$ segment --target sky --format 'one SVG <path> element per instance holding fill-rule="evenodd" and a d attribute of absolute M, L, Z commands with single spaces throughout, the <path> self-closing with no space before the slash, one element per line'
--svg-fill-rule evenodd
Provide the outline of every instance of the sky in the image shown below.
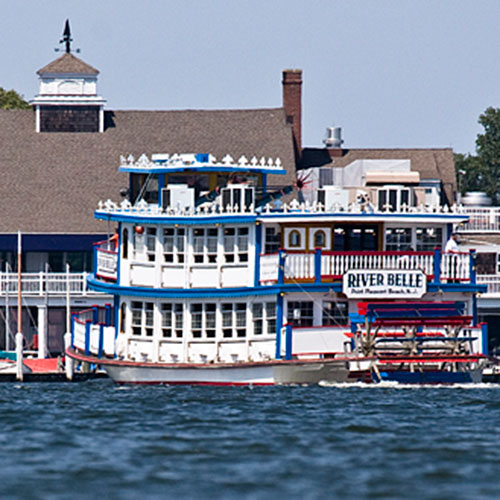
<path fill-rule="evenodd" d="M 70 19 L 75 48 L 81 48 L 78 57 L 100 70 L 98 93 L 107 100 L 107 109 L 231 109 L 278 107 L 282 105 L 281 77 L 284 68 L 303 69 L 303 146 L 321 147 L 327 126 L 341 126 L 346 148 L 449 147 L 460 153 L 474 153 L 476 136 L 483 130 L 478 123 L 479 115 L 489 106 L 500 107 L 500 0 L 197 0 L 0 0 L 0 87 L 16 90 L 29 100 L 38 92 L 37 70 L 60 55 L 54 51 L 61 37 L 66 18 Z"/>

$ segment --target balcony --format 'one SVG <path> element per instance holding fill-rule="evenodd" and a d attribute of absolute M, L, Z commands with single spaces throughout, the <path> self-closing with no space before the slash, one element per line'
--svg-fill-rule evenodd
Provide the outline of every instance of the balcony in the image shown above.
<path fill-rule="evenodd" d="M 461 233 L 491 233 L 500 232 L 500 207 L 460 207 L 458 212 L 469 216 L 469 220 L 458 225 L 457 231 Z"/>
<path fill-rule="evenodd" d="M 71 297 L 83 297 L 101 295 L 100 293 L 90 290 L 87 286 L 87 278 L 90 273 L 62 273 L 41 272 L 37 273 L 22 273 L 21 278 L 21 292 L 23 297 L 52 296 L 57 296 L 64 297 L 69 293 Z M 18 273 L 10 273 L 0 272 L 0 296 L 16 296 L 18 292 Z"/>
<path fill-rule="evenodd" d="M 481 295 L 485 298 L 500 298 L 500 275 L 477 275 L 477 282 L 480 284 L 487 285 L 487 291 Z"/>
<path fill-rule="evenodd" d="M 279 283 L 320 283 L 341 281 L 346 272 L 355 270 L 392 271 L 396 270 L 407 271 L 420 270 L 426 277 L 428 282 L 441 283 L 461 283 L 476 284 L 476 278 L 474 264 L 474 252 L 466 253 L 444 253 L 437 249 L 430 252 L 405 252 L 387 251 L 373 252 L 369 251 L 349 252 L 339 252 L 323 251 L 319 250 L 314 251 L 296 252 L 282 252 L 278 254 L 260 255 L 260 282 L 264 285 Z"/>

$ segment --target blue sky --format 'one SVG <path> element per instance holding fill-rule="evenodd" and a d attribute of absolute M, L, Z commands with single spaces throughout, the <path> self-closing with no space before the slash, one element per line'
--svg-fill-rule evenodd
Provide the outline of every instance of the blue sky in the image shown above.
<path fill-rule="evenodd" d="M 500 1 L 491 0 L 303 0 L 212 0 L 68 0 L 22 1 L 0 0 L 1 13 L 0 24 L 0 87 L 16 89 L 28 99 L 38 92 L 35 71 L 58 56 L 53 50 L 61 36 L 66 17 L 70 18 L 75 47 L 82 48 L 79 57 L 100 70 L 99 92 L 108 102 L 108 109 L 203 109 L 276 107 L 281 105 L 281 71 L 286 68 L 301 68 L 303 72 L 303 144 L 309 146 L 321 146 L 327 126 L 342 126 L 346 147 L 453 147 L 456 152 L 474 152 L 476 134 L 482 130 L 476 120 L 488 106 L 500 107 Z"/>

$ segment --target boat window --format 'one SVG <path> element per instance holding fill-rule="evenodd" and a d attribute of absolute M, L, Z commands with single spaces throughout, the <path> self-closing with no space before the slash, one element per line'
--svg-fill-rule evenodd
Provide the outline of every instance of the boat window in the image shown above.
<path fill-rule="evenodd" d="M 193 231 L 193 247 L 194 263 L 215 263 L 217 260 L 218 228 L 195 228 Z"/>
<path fill-rule="evenodd" d="M 253 331 L 254 335 L 272 335 L 276 333 L 276 304 L 273 302 L 268 302 L 264 303 L 252 303 L 252 315 Z"/>
<path fill-rule="evenodd" d="M 123 333 L 125 332 L 126 324 L 126 304 L 124 303 L 122 303 L 120 309 L 120 332 Z"/>
<path fill-rule="evenodd" d="M 324 231 L 322 230 L 317 230 L 314 234 L 314 248 L 324 248 L 326 245 L 326 235 Z"/>
<path fill-rule="evenodd" d="M 281 234 L 279 228 L 271 227 L 266 227 L 265 232 L 265 236 L 264 253 L 267 254 L 277 253 L 281 247 Z"/>
<path fill-rule="evenodd" d="M 122 258 L 124 259 L 128 259 L 128 230 L 126 227 L 122 232 Z"/>
<path fill-rule="evenodd" d="M 154 304 L 150 302 L 133 301 L 131 304 L 132 319 L 131 317 L 132 327 L 132 334 L 138 336 L 146 336 L 150 337 L 153 336 L 154 322 Z"/>
<path fill-rule="evenodd" d="M 162 336 L 165 338 L 182 338 L 183 334 L 183 305 L 180 303 L 169 303 L 161 305 L 162 325 Z"/>
<path fill-rule="evenodd" d="M 163 252 L 164 262 L 169 263 L 183 263 L 185 256 L 185 228 L 168 228 L 163 230 Z"/>
<path fill-rule="evenodd" d="M 221 307 L 222 311 L 222 332 L 224 338 L 241 337 L 246 337 L 246 303 L 223 303 Z"/>
<path fill-rule="evenodd" d="M 378 249 L 378 228 L 374 225 L 342 225 L 334 228 L 334 251 L 374 251 Z"/>
<path fill-rule="evenodd" d="M 416 227 L 416 235 L 417 251 L 432 251 L 436 246 L 442 247 L 442 228 L 434 227 Z"/>
<path fill-rule="evenodd" d="M 254 335 L 261 335 L 263 332 L 263 322 L 264 324 L 263 316 L 263 312 L 264 308 L 262 303 L 254 303 L 252 306 L 252 315 L 253 327 Z"/>
<path fill-rule="evenodd" d="M 348 325 L 348 303 L 345 301 L 323 301 L 322 308 L 322 326 L 327 326 Z"/>
<path fill-rule="evenodd" d="M 148 261 L 152 262 L 155 261 L 156 238 L 156 228 L 147 228 L 146 239 L 146 252 L 148 259 Z"/>
<path fill-rule="evenodd" d="M 292 230 L 289 234 L 289 238 L 288 245 L 290 248 L 297 247 L 301 247 L 301 236 L 298 230 Z"/>
<path fill-rule="evenodd" d="M 393 212 L 397 211 L 401 211 L 403 207 L 407 208 L 410 204 L 410 188 L 393 188 L 381 189 L 378 190 L 378 209 L 381 211 L 389 211 Z"/>
<path fill-rule="evenodd" d="M 412 232 L 411 228 L 386 228 L 385 233 L 386 250 L 391 251 L 406 251 L 411 250 L 412 246 Z"/>
<path fill-rule="evenodd" d="M 224 239 L 223 243 L 224 247 L 224 259 L 226 263 L 244 263 L 248 262 L 248 252 L 249 230 L 247 227 L 226 227 L 224 230 Z"/>
<path fill-rule="evenodd" d="M 287 318 L 287 322 L 292 324 L 294 326 L 313 326 L 313 301 L 288 301 Z"/>
<path fill-rule="evenodd" d="M 191 330 L 193 338 L 215 338 L 216 332 L 216 303 L 195 303 L 191 305 Z"/>

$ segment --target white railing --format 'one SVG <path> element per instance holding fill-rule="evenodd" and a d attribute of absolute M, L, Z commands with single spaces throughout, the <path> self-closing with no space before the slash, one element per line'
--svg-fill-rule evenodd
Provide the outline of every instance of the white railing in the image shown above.
<path fill-rule="evenodd" d="M 315 276 L 315 262 L 314 264 L 315 257 L 314 253 L 286 253 L 284 275 L 285 279 L 313 279 Z"/>
<path fill-rule="evenodd" d="M 133 206 L 127 199 L 118 204 L 109 199 L 104 202 L 100 200 L 96 213 L 105 216 L 113 213 L 156 217 L 160 216 L 185 217 L 192 217 L 196 216 L 205 217 L 226 214 L 278 215 L 282 214 L 293 213 L 298 215 L 305 214 L 347 213 L 365 215 L 383 215 L 388 213 L 401 215 L 412 214 L 429 215 L 434 214 L 460 216 L 465 220 L 467 216 L 463 207 L 455 206 L 435 206 L 431 207 L 422 205 L 411 207 L 402 205 L 398 211 L 392 211 L 388 205 L 383 211 L 376 208 L 369 212 L 365 211 L 358 203 L 352 203 L 347 206 L 335 204 L 330 208 L 319 202 L 311 203 L 307 201 L 300 203 L 295 199 L 288 203 L 283 203 L 278 211 L 272 202 L 262 207 L 257 207 L 253 204 L 246 206 L 246 204 L 221 206 L 217 201 L 206 203 L 197 207 L 193 206 L 188 207 L 176 206 L 164 208 L 156 204 L 150 204 L 143 199 Z"/>
<path fill-rule="evenodd" d="M 117 354 L 127 360 L 146 362 L 184 363 L 184 362 L 205 364 L 206 363 L 228 363 L 252 361 L 266 361 L 275 358 L 275 335 L 260 338 L 240 339 L 191 339 L 186 342 L 181 339 L 160 339 L 140 337 L 130 337 L 126 338 L 124 351 Z"/>
<path fill-rule="evenodd" d="M 477 275 L 477 282 L 480 284 L 487 284 L 488 288 L 486 293 L 489 294 L 500 295 L 500 275 Z"/>
<path fill-rule="evenodd" d="M 49 273 L 42 272 L 38 273 L 22 273 L 21 278 L 21 289 L 23 296 L 36 296 L 52 295 L 64 296 L 68 291 L 72 297 L 79 296 L 97 295 L 100 293 L 90 290 L 87 286 L 87 278 L 90 273 Z M 18 290 L 18 277 L 17 273 L 10 273 L 0 272 L 0 296 L 5 296 L 6 292 L 10 295 L 16 295 Z"/>
<path fill-rule="evenodd" d="M 314 280 L 320 275 L 321 280 L 341 279 L 347 271 L 358 270 L 420 270 L 430 279 L 435 279 L 435 266 L 439 268 L 440 275 L 439 280 L 445 282 L 472 282 L 470 253 L 409 252 L 384 251 L 378 252 L 363 251 L 357 252 L 322 252 L 320 273 L 317 273 L 317 267 L 316 256 L 314 252 L 300 252 L 284 252 L 284 280 Z M 261 255 L 261 282 L 278 281 L 278 255 Z M 434 263 L 437 255 L 438 262 Z"/>
<path fill-rule="evenodd" d="M 86 322 L 75 320 L 73 323 L 73 346 L 84 352 L 88 346 L 88 352 L 95 355 L 99 355 L 102 347 L 102 354 L 109 356 L 113 356 L 115 352 L 115 330 L 114 326 L 103 326 L 102 334 L 103 332 L 102 345 L 101 342 L 101 325 L 97 324 L 90 324 L 87 334 L 87 326 Z"/>
<path fill-rule="evenodd" d="M 441 280 L 447 281 L 454 280 L 467 282 L 470 281 L 470 253 L 441 253 Z"/>
<path fill-rule="evenodd" d="M 500 232 L 500 207 L 461 207 L 460 212 L 469 216 L 469 220 L 457 226 L 456 230 L 459 232 Z"/>
<path fill-rule="evenodd" d="M 434 252 L 418 252 L 405 254 L 398 252 L 375 252 L 345 253 L 330 253 L 326 252 L 322 255 L 321 272 L 321 276 L 334 277 L 339 277 L 349 270 L 363 269 L 370 270 L 420 270 L 428 276 L 433 275 Z"/>
<path fill-rule="evenodd" d="M 214 169 L 219 168 L 232 168 L 236 170 L 254 168 L 269 170 L 283 170 L 283 165 L 279 157 L 275 159 L 262 157 L 259 160 L 255 155 L 249 160 L 244 156 L 240 156 L 238 160 L 233 159 L 228 153 L 219 162 L 215 156 L 210 155 L 202 160 L 196 154 L 161 154 L 159 159 L 157 154 L 151 161 L 146 154 L 142 154 L 136 161 L 133 155 L 125 156 L 120 156 L 120 167 L 125 168 L 132 168 L 135 170 L 143 170 L 147 172 L 151 169 L 165 168 L 166 171 L 173 168 L 177 169 L 180 167 L 189 168 L 210 167 Z"/>

